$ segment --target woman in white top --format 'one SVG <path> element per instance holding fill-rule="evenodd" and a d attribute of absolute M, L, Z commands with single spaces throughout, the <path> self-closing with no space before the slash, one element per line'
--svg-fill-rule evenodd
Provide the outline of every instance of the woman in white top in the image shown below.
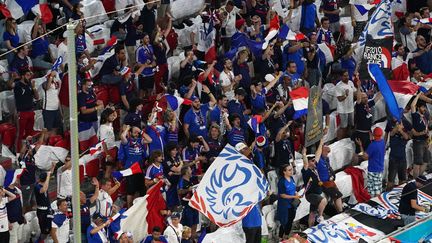
<path fill-rule="evenodd" d="M 117 152 L 117 148 L 115 144 L 115 136 L 113 127 L 112 122 L 117 118 L 117 114 L 114 108 L 108 107 L 102 112 L 100 122 L 100 128 L 98 131 L 98 135 L 99 141 L 103 141 L 102 146 L 103 151 L 105 155 L 106 161 L 105 165 L 106 167 L 104 178 L 110 178 L 113 170 L 115 166 Z"/>

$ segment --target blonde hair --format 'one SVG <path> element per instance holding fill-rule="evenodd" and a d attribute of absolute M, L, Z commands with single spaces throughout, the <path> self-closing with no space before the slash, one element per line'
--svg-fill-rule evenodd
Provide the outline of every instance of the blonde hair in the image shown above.
<path fill-rule="evenodd" d="M 7 32 L 16 34 L 16 25 L 13 24 L 13 21 L 17 22 L 16 21 L 14 18 L 9 18 L 7 20 L 6 19 L 5 28 Z"/>
<path fill-rule="evenodd" d="M 187 226 L 183 226 L 182 238 L 184 238 L 191 234 L 191 228 Z"/>

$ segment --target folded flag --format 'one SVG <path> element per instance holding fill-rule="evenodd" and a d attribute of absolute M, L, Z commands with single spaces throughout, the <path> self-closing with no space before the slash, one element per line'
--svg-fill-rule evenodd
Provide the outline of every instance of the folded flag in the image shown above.
<path fill-rule="evenodd" d="M 260 129 L 259 128 L 260 124 L 262 121 L 262 116 L 260 115 L 255 115 L 249 119 L 247 123 L 248 123 L 248 124 L 255 133 L 255 134 L 259 134 L 260 133 Z"/>
<path fill-rule="evenodd" d="M 185 99 L 181 97 L 168 94 L 167 93 L 164 97 L 167 103 L 173 111 L 175 111 L 179 109 L 180 105 L 184 104 L 185 105 L 191 105 L 192 103 L 192 101 L 188 99 Z"/>
<path fill-rule="evenodd" d="M 385 101 L 390 112 L 393 116 L 395 118 L 400 122 L 401 120 L 401 114 L 396 98 L 385 77 L 378 64 L 369 64 L 368 67 L 368 71 L 370 76 L 377 84 Z"/>
<path fill-rule="evenodd" d="M 103 141 L 100 142 L 89 149 L 90 155 L 96 155 L 101 153 L 103 149 L 103 145 L 106 143 Z"/>
<path fill-rule="evenodd" d="M 109 225 L 111 232 L 116 232 L 118 235 L 122 232 L 131 232 L 135 239 L 143 239 L 150 233 L 154 226 L 159 226 L 163 232 L 164 228 L 164 219 L 159 210 L 165 210 L 166 204 L 161 193 L 160 189 L 164 181 L 160 181 L 149 189 L 144 197 L 138 198 L 130 208 L 125 211 L 121 211 L 112 217 L 112 223 Z"/>
<path fill-rule="evenodd" d="M 289 94 L 292 100 L 295 112 L 293 118 L 296 119 L 300 118 L 302 116 L 307 114 L 308 102 L 308 98 L 309 92 L 308 88 L 304 87 L 299 87 L 299 88 L 292 90 Z"/>
<path fill-rule="evenodd" d="M 25 169 L 17 169 L 15 170 L 7 170 L 5 176 L 4 184 L 3 187 L 7 187 L 12 184 L 16 182 L 21 176 L 24 173 Z"/>
<path fill-rule="evenodd" d="M 119 171 L 116 171 L 112 172 L 112 176 L 119 181 L 124 177 L 131 176 L 129 175 L 141 174 L 143 173 L 141 168 L 138 162 L 136 162 L 133 164 L 127 169 Z"/>

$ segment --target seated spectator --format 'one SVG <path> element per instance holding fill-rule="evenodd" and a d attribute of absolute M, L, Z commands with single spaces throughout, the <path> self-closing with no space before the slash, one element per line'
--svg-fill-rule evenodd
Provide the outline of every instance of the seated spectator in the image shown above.
<path fill-rule="evenodd" d="M 15 19 L 13 18 L 7 18 L 5 24 L 5 31 L 3 34 L 3 47 L 7 48 L 10 52 L 7 56 L 8 63 L 11 64 L 14 57 L 15 51 L 13 51 L 13 49 L 18 47 L 20 42 L 19 36 L 17 32 L 17 23 Z"/>
<path fill-rule="evenodd" d="M 49 70 L 52 66 L 52 58 L 53 56 L 49 48 L 49 41 L 46 35 L 45 25 L 41 23 L 40 15 L 37 13 L 32 29 L 31 36 L 32 41 L 33 39 L 32 46 L 31 54 L 32 62 L 34 67 L 43 70 Z"/>
<path fill-rule="evenodd" d="M 418 205 L 418 188 L 422 187 L 427 185 L 427 180 L 425 176 L 419 176 L 413 181 L 406 184 L 402 190 L 400 202 L 399 207 L 399 212 L 403 221 L 406 226 L 416 221 L 416 211 L 425 212 L 427 213 L 429 211 L 426 207 Z"/>
<path fill-rule="evenodd" d="M 126 65 L 126 51 L 123 46 L 119 45 L 115 47 L 115 54 L 105 60 L 101 69 L 99 72 L 99 74 L 101 78 L 101 83 L 106 84 L 112 85 L 116 85 L 120 83 L 122 79 L 122 76 L 120 72 Z"/>

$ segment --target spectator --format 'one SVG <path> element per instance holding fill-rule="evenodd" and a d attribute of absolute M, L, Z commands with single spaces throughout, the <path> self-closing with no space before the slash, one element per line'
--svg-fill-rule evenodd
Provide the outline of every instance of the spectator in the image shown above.
<path fill-rule="evenodd" d="M 152 234 L 148 236 L 143 240 L 142 239 L 141 243 L 150 243 L 155 242 L 168 243 L 167 239 L 162 234 L 161 230 L 158 226 L 154 226 L 152 230 Z"/>
<path fill-rule="evenodd" d="M 281 172 L 281 177 L 278 182 L 278 195 L 277 218 L 280 222 L 279 237 L 279 242 L 286 238 L 290 234 L 293 222 L 296 214 L 297 206 L 293 204 L 294 199 L 300 200 L 300 196 L 296 191 L 296 185 L 293 176 L 293 167 L 289 164 L 285 164 L 281 166 L 280 174 Z"/>
<path fill-rule="evenodd" d="M 319 27 L 319 22 L 316 9 L 315 0 L 308 0 L 303 2 L 302 7 L 300 26 L 300 31 L 305 34 L 309 34 L 311 32 L 315 31 L 317 24 Z"/>
<path fill-rule="evenodd" d="M 20 44 L 18 48 L 17 46 L 16 52 L 17 51 L 9 65 L 9 69 L 12 73 L 19 74 L 26 70 L 31 70 L 33 66 L 30 57 L 28 56 L 29 52 L 28 46 L 23 44 Z"/>
<path fill-rule="evenodd" d="M 406 184 L 402 190 L 400 202 L 399 207 L 399 212 L 403 221 L 406 226 L 416 221 L 416 214 L 415 216 L 416 211 L 425 212 L 427 213 L 429 211 L 428 208 L 419 205 L 417 196 L 418 192 L 418 188 L 420 188 L 428 184 L 426 177 L 421 175 L 415 179 L 415 181 L 410 182 Z"/>
<path fill-rule="evenodd" d="M 323 13 L 326 18 L 328 18 L 329 22 L 329 28 L 331 32 L 337 32 L 340 30 L 340 26 L 339 21 L 340 21 L 340 17 L 339 15 L 341 11 L 338 6 L 338 1 L 336 0 L 323 0 L 321 3 L 319 11 Z"/>
<path fill-rule="evenodd" d="M 58 211 L 54 216 L 52 222 L 51 232 L 50 234 L 54 242 L 54 243 L 67 242 L 69 241 L 69 231 L 70 227 L 69 222 L 70 220 L 67 214 L 68 214 L 68 204 L 66 200 L 64 199 L 58 199 L 57 201 L 57 205 Z"/>
<path fill-rule="evenodd" d="M 150 188 L 151 187 L 159 182 L 159 180 L 165 180 L 164 173 L 162 164 L 163 160 L 163 154 L 161 150 L 155 150 L 151 152 L 148 162 L 151 165 L 147 167 L 147 169 L 145 177 L 145 182 L 146 188 Z"/>
<path fill-rule="evenodd" d="M 420 95 L 419 93 L 415 98 L 411 104 L 412 129 L 411 130 L 413 141 L 413 152 L 414 158 L 413 173 L 413 177 L 416 178 L 420 175 L 422 175 L 425 170 L 427 165 L 431 162 L 431 157 L 430 152 L 428 149 L 429 131 L 428 133 L 429 125 L 429 118 L 426 112 L 427 108 L 425 103 L 423 101 L 419 101 Z"/>
<path fill-rule="evenodd" d="M 400 29 L 401 38 L 403 45 L 407 48 L 413 53 L 416 49 L 417 30 L 421 27 L 421 23 L 419 21 L 415 26 L 411 23 L 413 22 L 412 16 L 411 18 L 408 14 L 401 21 L 402 25 Z"/>
<path fill-rule="evenodd" d="M 126 125 L 133 127 L 136 127 L 140 129 L 142 128 L 142 124 L 144 120 L 142 112 L 143 106 L 143 102 L 141 99 L 137 98 L 133 98 L 129 104 L 130 108 L 128 114 L 125 116 L 123 124 Z"/>
<path fill-rule="evenodd" d="M 250 53 L 249 49 L 242 49 L 237 55 L 237 57 L 233 64 L 234 74 L 236 76 L 241 76 L 242 77 L 240 81 L 239 86 L 245 90 L 249 90 L 252 80 L 250 76 L 250 72 L 248 63 L 249 61 L 249 57 Z"/>
<path fill-rule="evenodd" d="M 20 178 L 20 183 L 22 194 L 22 203 L 24 208 L 24 212 L 30 211 L 35 204 L 34 193 L 33 193 L 36 181 L 36 167 L 35 163 L 34 154 L 36 153 L 36 149 L 30 147 L 30 142 L 29 139 L 33 138 L 29 136 L 26 140 L 26 145 L 22 147 L 20 154 L 18 158 L 23 169 L 24 167 L 25 169 Z"/>
<path fill-rule="evenodd" d="M 60 3 L 63 8 L 62 8 L 65 15 L 66 21 L 70 21 L 68 20 L 73 17 L 74 13 L 74 11 L 75 5 L 79 4 L 80 1 L 78 0 L 64 0 L 60 1 Z"/>
<path fill-rule="evenodd" d="M 157 70 L 155 74 L 155 85 L 156 93 L 160 93 L 164 91 L 164 88 L 168 81 L 168 71 L 167 54 L 169 50 L 169 47 L 166 41 L 168 35 L 172 28 L 172 20 L 170 16 L 167 16 L 168 20 L 167 26 L 162 31 L 161 27 L 157 26 L 156 32 L 153 32 L 152 42 L 154 50 L 154 54 L 156 58 Z"/>
<path fill-rule="evenodd" d="M 100 122 L 100 128 L 98 131 L 98 135 L 99 141 L 103 141 L 102 146 L 103 151 L 105 156 L 105 171 L 104 178 L 110 178 L 113 171 L 116 167 L 116 162 L 117 154 L 118 150 L 115 141 L 115 136 L 114 129 L 112 124 L 117 118 L 117 114 L 114 108 L 108 107 L 102 112 Z"/>
<path fill-rule="evenodd" d="M 431 39 L 431 26 L 430 26 L 426 24 L 420 24 L 420 28 L 418 28 L 417 33 L 418 35 L 422 35 L 425 38 L 426 42 L 426 43 L 430 43 Z M 430 11 L 428 7 L 422 7 L 419 11 L 419 16 L 416 16 L 420 19 L 425 18 L 429 18 L 430 16 Z"/>
<path fill-rule="evenodd" d="M 7 191 L 14 195 L 14 199 L 10 199 L 11 197 L 7 194 L 8 201 L 6 204 L 7 218 L 9 222 L 9 229 L 10 238 L 9 241 L 11 243 L 18 243 L 19 235 L 19 229 L 21 225 L 25 223 L 25 220 L 23 212 L 23 205 L 21 200 L 22 196 L 21 190 L 16 186 L 17 182 L 15 182 L 6 187 L 5 188 L 5 192 Z M 2 200 L 4 195 L 0 194 Z"/>
<path fill-rule="evenodd" d="M 416 65 L 423 73 L 428 74 L 432 73 L 432 63 L 428 60 L 431 60 L 432 56 L 431 47 L 432 43 L 428 44 L 423 36 L 417 36 L 415 40 L 417 45 L 417 49 L 412 52 L 417 56 L 414 59 Z"/>
<path fill-rule="evenodd" d="M 180 222 L 180 213 L 175 212 L 170 216 L 171 222 L 166 229 L 165 228 L 164 235 L 169 243 L 182 243 L 181 237 L 182 239 L 183 226 Z"/>
<path fill-rule="evenodd" d="M 318 51 L 319 53 L 319 48 L 317 44 L 317 37 L 316 32 L 310 32 L 309 34 L 310 44 L 309 42 L 309 47 L 304 47 L 303 49 L 304 57 L 306 60 L 307 75 L 306 77 L 310 87 L 314 86 L 315 85 L 319 85 L 319 81 L 321 80 L 321 73 L 319 65 L 320 63 L 319 56 Z"/>
<path fill-rule="evenodd" d="M 98 214 L 101 218 L 105 220 L 112 216 L 114 207 L 112 198 L 111 197 L 112 194 L 117 191 L 117 190 L 120 186 L 120 181 L 119 183 L 116 179 L 115 182 L 115 186 L 112 187 L 112 182 L 108 180 L 104 178 L 100 180 L 100 189 L 98 195 L 98 197 L 96 203 L 96 210 L 95 214 Z"/>
<path fill-rule="evenodd" d="M 143 23 L 143 33 L 152 33 L 156 26 L 155 11 L 157 8 L 156 3 L 151 0 L 146 0 L 144 1 L 145 5 L 144 7 L 141 11 L 138 23 Z"/>
<path fill-rule="evenodd" d="M 366 25 L 368 20 L 369 10 L 365 12 L 360 12 L 358 8 L 357 10 L 356 4 L 357 5 L 365 6 L 367 3 L 368 5 L 368 0 L 350 0 L 349 2 L 350 6 L 351 18 L 351 23 L 354 30 L 353 35 L 353 42 L 356 42 L 360 36 Z"/>
<path fill-rule="evenodd" d="M 321 28 L 319 28 L 318 33 L 317 42 L 318 44 L 322 43 L 326 43 L 328 45 L 335 45 L 335 41 L 331 30 L 329 29 L 330 27 L 330 21 L 327 17 L 323 17 L 321 20 Z"/>
<path fill-rule="evenodd" d="M 3 38 L 4 44 L 3 42 L 4 47 L 8 49 L 8 51 L 11 51 L 7 56 L 8 63 L 11 64 L 12 61 L 15 53 L 14 49 L 18 47 L 20 42 L 19 36 L 17 32 L 17 23 L 15 19 L 13 18 L 7 18 L 5 24 L 5 30 L 6 30 L 3 34 Z"/>
<path fill-rule="evenodd" d="M 87 50 L 87 46 L 85 36 L 85 22 L 79 21 L 75 29 L 75 33 L 76 35 L 75 39 L 76 53 L 77 56 L 80 56 L 84 54 L 87 59 L 91 61 L 91 57 L 89 51 Z"/>
<path fill-rule="evenodd" d="M 59 96 L 60 92 L 60 88 L 62 84 L 61 80 L 58 77 L 56 71 L 51 71 L 47 76 L 46 81 L 41 85 L 44 91 L 43 104 L 43 109 L 42 113 L 44 120 L 44 126 L 50 131 L 54 129 L 60 133 L 62 133 L 63 129 L 63 123 L 62 114 L 60 108 L 60 101 Z"/>
<path fill-rule="evenodd" d="M 229 51 L 231 44 L 231 37 L 235 34 L 236 30 L 236 15 L 244 12 L 235 6 L 234 5 L 233 1 L 229 0 L 230 1 L 227 1 L 225 6 L 221 8 L 221 31 L 220 29 L 223 46 L 225 52 Z"/>
<path fill-rule="evenodd" d="M 18 113 L 18 125 L 19 125 L 17 141 L 17 150 L 20 150 L 22 143 L 22 139 L 28 136 L 31 136 L 33 132 L 34 120 L 34 113 L 33 100 L 39 100 L 39 94 L 36 89 L 36 85 L 35 80 L 32 80 L 33 74 L 29 69 L 24 69 L 20 71 L 21 80 L 15 81 L 12 85 L 14 91 L 15 103 L 16 109 Z"/>
<path fill-rule="evenodd" d="M 67 156 L 64 161 L 64 165 L 57 169 L 57 198 L 66 200 L 67 204 L 70 209 L 72 205 L 72 164 L 70 156 Z"/>
<path fill-rule="evenodd" d="M 98 110 L 100 110 L 104 108 L 103 102 L 97 99 L 95 94 L 93 90 L 93 83 L 89 78 L 83 81 L 80 94 L 78 92 L 78 105 L 80 112 L 78 117 L 79 123 L 90 123 L 94 130 L 97 131 L 98 127 L 97 120 L 98 122 L 97 114 Z"/>
<path fill-rule="evenodd" d="M 289 121 L 284 127 L 280 128 L 276 136 L 275 141 L 275 156 L 274 160 L 273 165 L 279 168 L 283 165 L 290 164 L 290 161 L 293 161 L 294 153 L 292 145 L 292 143 L 290 140 L 291 135 L 290 132 L 290 126 L 292 123 L 292 121 Z"/>
<path fill-rule="evenodd" d="M 340 116 L 341 121 L 340 128 L 343 133 L 342 137 L 347 135 L 346 134 L 349 130 L 349 128 L 354 126 L 354 94 L 357 90 L 351 80 L 349 80 L 349 74 L 347 70 L 342 71 L 342 77 L 341 81 L 337 83 L 336 88 L 336 94 L 338 102 L 337 105 L 337 111 Z"/>
<path fill-rule="evenodd" d="M 210 102 L 202 105 L 199 98 L 197 96 L 193 96 L 189 99 L 192 101 L 192 106 L 186 114 L 185 113 L 184 120 L 183 129 L 186 136 L 188 139 L 192 136 L 198 136 L 207 137 L 208 131 L 207 129 L 208 125 L 207 117 L 207 113 L 210 109 L 212 107 L 217 103 L 214 97 L 210 92 L 207 86 L 203 86 L 203 92 L 208 94 L 210 98 Z"/>
<path fill-rule="evenodd" d="M 99 70 L 99 74 L 101 77 L 101 83 L 109 85 L 117 85 L 121 82 L 122 78 L 122 76 L 120 72 L 126 65 L 127 60 L 126 59 L 126 52 L 123 46 L 119 45 L 115 47 L 115 54 L 110 57 L 106 59 L 102 66 L 100 72 Z"/>
<path fill-rule="evenodd" d="M 361 140 L 359 139 L 355 139 L 360 148 L 361 152 L 360 153 L 364 160 L 368 160 L 367 190 L 372 197 L 379 196 L 382 191 L 382 183 L 384 167 L 385 143 L 382 138 L 383 132 L 380 127 L 376 127 L 373 131 L 373 135 L 374 139 L 368 147 L 366 151 L 364 151 Z"/>
<path fill-rule="evenodd" d="M 40 240 L 45 240 L 48 235 L 51 231 L 51 219 L 52 217 L 50 201 L 48 195 L 48 189 L 50 176 L 53 172 L 55 167 L 55 162 L 53 164 L 50 171 L 41 173 L 39 176 L 39 179 L 34 188 L 34 193 L 36 201 L 37 207 L 36 212 L 41 233 L 39 237 Z"/>
<path fill-rule="evenodd" d="M 8 213 L 6 205 L 10 202 L 14 200 L 16 197 L 16 195 L 2 187 L 1 189 L 0 187 L 0 199 L 1 197 L 0 206 L 1 210 L 0 211 L 1 220 L 0 221 L 0 242 L 10 242 L 10 235 L 9 228 L 10 230 L 8 218 Z"/>
<path fill-rule="evenodd" d="M 172 209 L 175 207 L 180 205 L 180 200 L 177 192 L 177 188 L 179 181 L 181 177 L 181 168 L 185 165 L 181 159 L 176 143 L 170 142 L 172 143 L 168 143 L 165 149 L 165 153 L 163 165 L 163 169 L 165 176 L 169 181 L 171 185 L 166 193 L 166 200 L 168 209 Z"/>
<path fill-rule="evenodd" d="M 184 226 L 183 229 L 182 238 L 181 243 L 192 243 L 192 233 L 191 228 L 190 228 L 186 226 Z"/>
<path fill-rule="evenodd" d="M 87 234 L 87 237 L 88 243 L 101 243 L 99 242 L 105 243 L 109 242 L 107 237 L 107 233 L 105 229 L 107 227 L 108 227 L 111 221 L 109 220 L 104 220 L 100 215 L 96 214 L 93 215 L 93 220 L 90 226 L 88 226 L 86 236 Z"/>
<path fill-rule="evenodd" d="M 262 216 L 259 205 L 257 203 L 251 210 L 242 220 L 242 227 L 245 234 L 246 242 L 255 243 L 260 243 L 261 241 L 261 234 Z"/>
<path fill-rule="evenodd" d="M 209 151 L 206 154 L 207 159 L 209 163 L 209 165 L 213 162 L 222 150 L 223 148 L 223 143 L 222 143 L 224 136 L 222 136 L 221 131 L 222 129 L 216 124 L 212 124 L 210 127 L 209 135 L 206 141 L 209 147 Z M 228 126 L 229 123 L 228 118 L 226 112 L 224 116 L 224 123 Z"/>
<path fill-rule="evenodd" d="M 239 84 L 242 78 L 242 75 L 234 76 L 233 69 L 233 65 L 231 60 L 227 59 L 223 60 L 224 67 L 223 71 L 220 74 L 219 78 L 221 85 L 223 94 L 227 97 L 228 100 L 232 100 L 234 97 L 234 91 L 235 89 Z"/>
<path fill-rule="evenodd" d="M 199 215 L 198 211 L 189 206 L 189 201 L 192 196 L 194 183 L 193 182 L 194 178 L 192 176 L 192 170 L 190 166 L 181 168 L 181 178 L 178 185 L 178 193 L 181 200 L 181 204 L 184 208 L 182 213 L 181 222 L 183 226 L 189 226 L 192 230 L 192 238 L 196 238 L 196 233 L 197 225 L 199 222 Z"/>
<path fill-rule="evenodd" d="M 40 15 L 37 13 L 31 33 L 32 45 L 31 57 L 34 67 L 40 69 L 45 70 L 49 70 L 52 66 L 51 60 L 53 56 L 49 48 L 49 42 L 46 36 L 46 32 L 45 25 L 41 23 Z"/>
<path fill-rule="evenodd" d="M 246 116 L 251 114 L 251 110 L 246 107 L 245 103 L 246 103 L 245 99 L 247 96 L 247 92 L 242 88 L 237 88 L 235 91 L 235 97 L 233 100 L 229 101 L 227 106 L 229 115 L 237 114 L 238 115 L 240 119 L 240 123 L 242 128 L 247 128 L 246 117 Z"/>
<path fill-rule="evenodd" d="M 150 96 L 151 91 L 154 85 L 154 79 L 156 63 L 156 58 L 154 54 L 153 46 L 150 43 L 150 38 L 149 34 L 145 33 L 143 35 L 142 44 L 136 51 L 137 58 L 137 62 L 139 65 L 139 67 L 144 67 L 139 78 L 139 82 L 140 98 L 146 97 Z"/>
<path fill-rule="evenodd" d="M 90 241 L 87 235 L 87 230 L 90 226 L 92 224 L 91 219 L 90 207 L 95 203 L 98 198 L 99 194 L 99 181 L 94 177 L 93 176 L 91 184 L 95 186 L 95 190 L 93 194 L 90 198 L 86 198 L 86 194 L 81 191 L 80 192 L 81 224 L 81 233 L 82 241 L 85 242 L 92 242 L 91 238 L 90 236 Z M 99 217 L 99 214 L 93 214 L 96 215 Z"/>
<path fill-rule="evenodd" d="M 239 115 L 235 113 L 236 114 L 231 115 L 230 119 L 231 121 L 231 125 L 227 128 L 232 128 L 227 130 L 227 138 L 228 142 L 231 146 L 235 146 L 237 144 L 241 142 L 245 142 L 246 138 L 246 135 L 244 130 L 241 126 L 241 120 Z"/>
<path fill-rule="evenodd" d="M 159 125 L 156 124 L 160 123 L 158 121 L 157 115 L 158 111 L 156 107 L 155 107 L 149 115 L 148 124 L 147 122 L 146 130 L 145 130 L 147 135 L 151 138 L 152 142 L 148 146 L 148 152 L 151 153 L 156 150 L 163 151 L 166 144 L 167 129 L 163 126 Z"/>

